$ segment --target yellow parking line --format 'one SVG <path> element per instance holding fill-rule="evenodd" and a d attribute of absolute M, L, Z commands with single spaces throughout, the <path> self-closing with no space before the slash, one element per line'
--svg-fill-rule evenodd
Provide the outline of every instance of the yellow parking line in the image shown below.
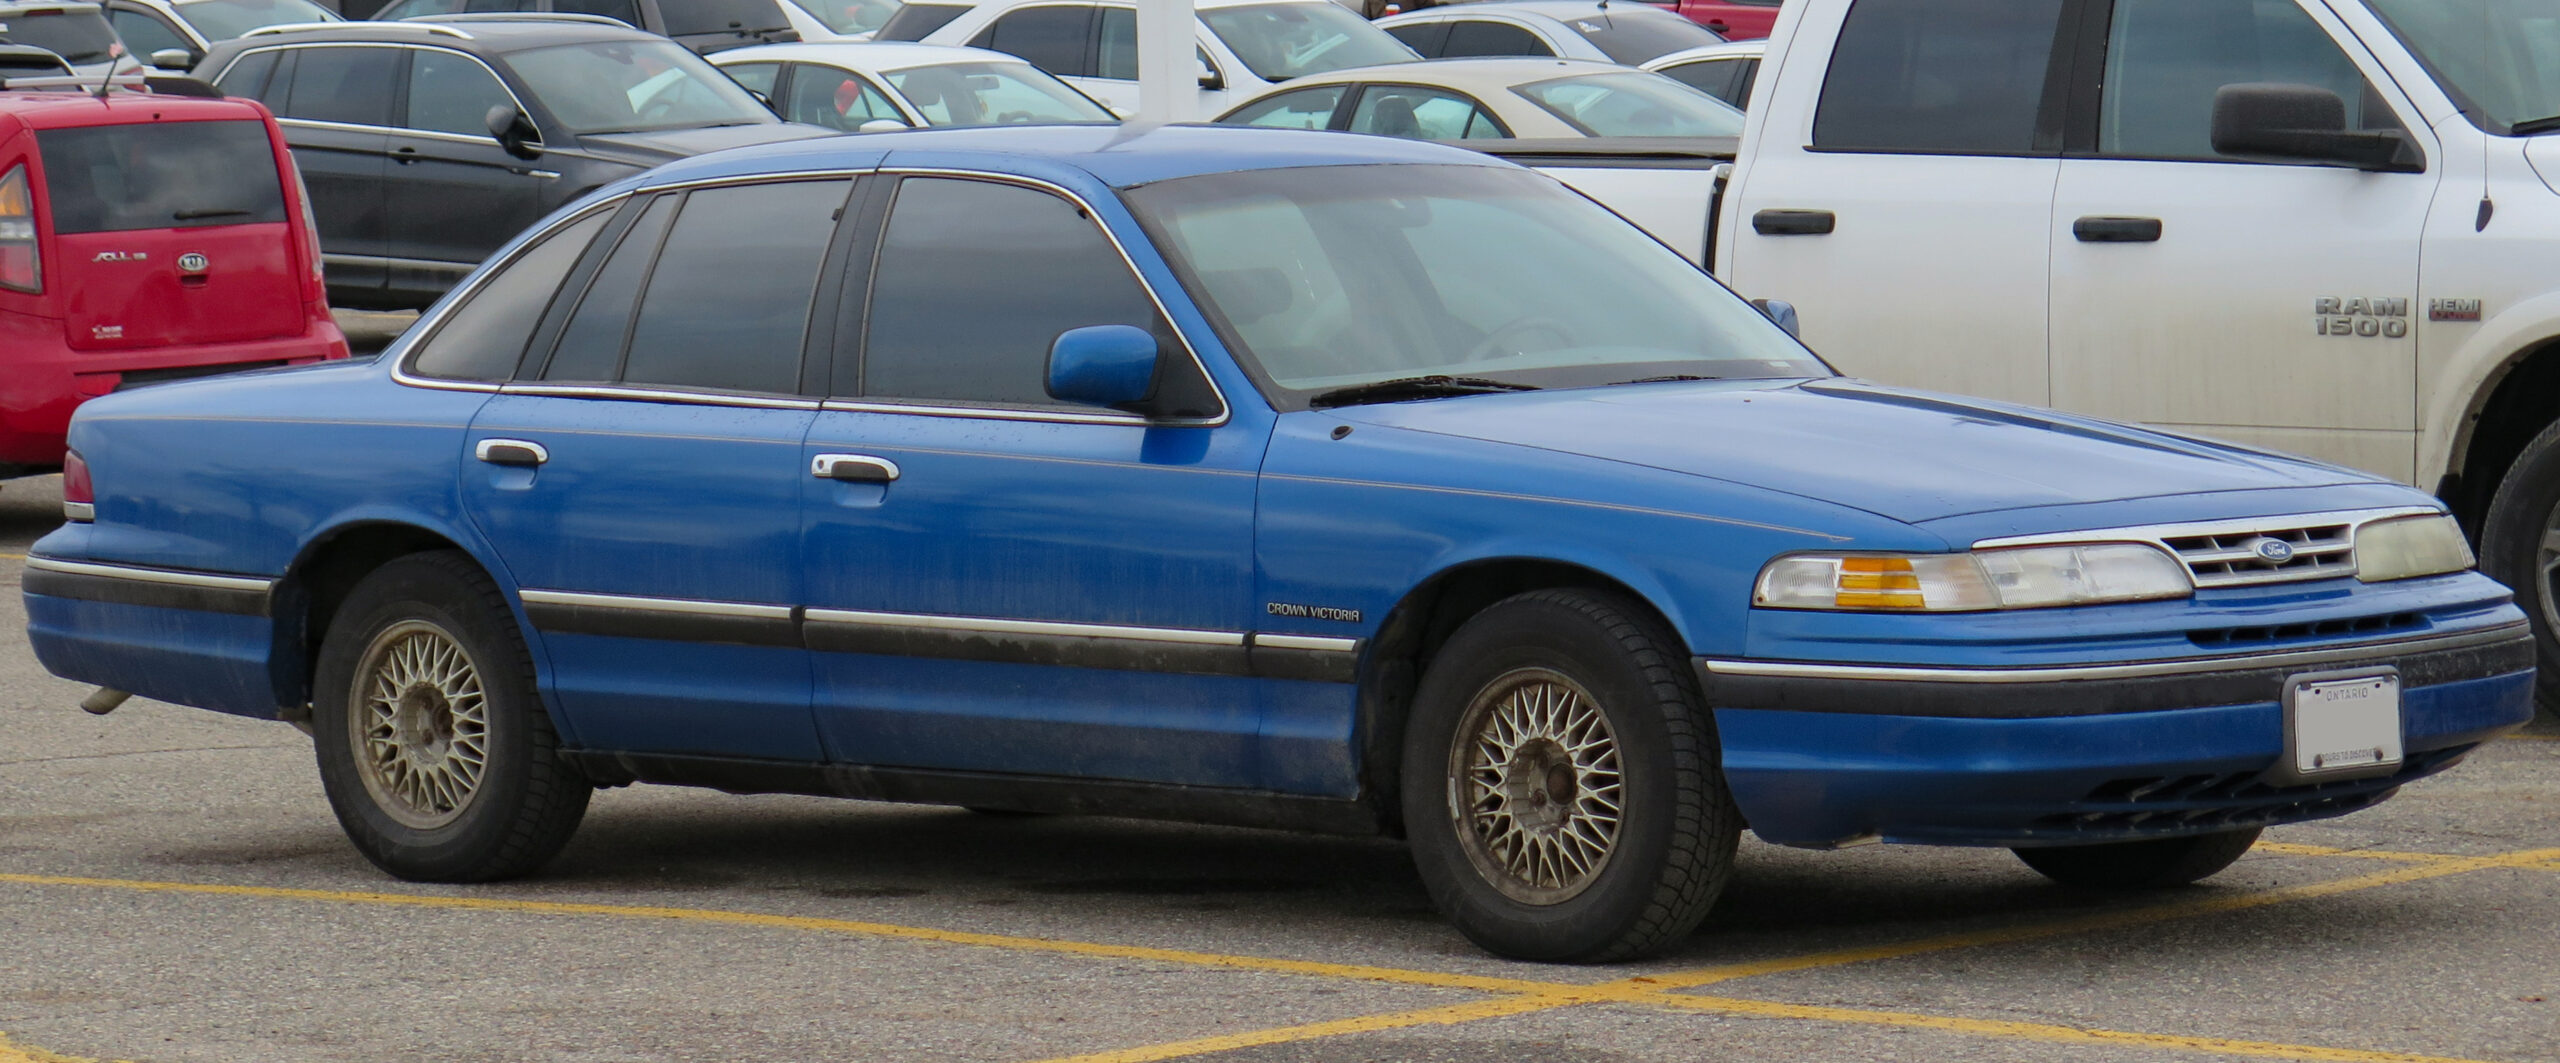
<path fill-rule="evenodd" d="M 2208 1037 L 2157 1034 L 2005 1020 L 1987 1020 L 1929 1014 L 1787 1004 L 1731 998 L 1667 995 L 1663 1003 L 1697 1011 L 1750 1016 L 1933 1030 L 1988 1037 L 2060 1043 L 2179 1050 L 2220 1055 L 2346 1063 L 2474 1063 L 2478 1061 L 2412 1054 Z"/>
<path fill-rule="evenodd" d="M 2551 742 L 2560 741 L 2560 735 L 2550 734 L 2537 734 L 2512 733 L 2504 737 L 2508 739 L 2537 742 Z"/>
<path fill-rule="evenodd" d="M 1043 1063 L 1148 1063 L 1243 1048 L 1426 1025 L 1445 1025 L 1536 1012 L 1579 1002 L 1558 997 L 1535 995 L 1501 997 L 1477 1002 L 1256 1031 L 1047 1060 Z"/>
<path fill-rule="evenodd" d="M 14 553 L 0 552 L 0 559 L 20 560 L 23 561 L 26 555 Z"/>
<path fill-rule="evenodd" d="M 2425 863 L 2461 859 L 2456 855 L 2382 850 L 2350 849 L 2314 845 L 2260 841 L 2251 851 L 2284 855 L 2355 858 L 2417 863 Z"/>
<path fill-rule="evenodd" d="M 0 1063 L 99 1063 L 95 1060 L 68 1056 L 21 1044 L 11 1039 L 6 1034 L 0 1034 Z"/>

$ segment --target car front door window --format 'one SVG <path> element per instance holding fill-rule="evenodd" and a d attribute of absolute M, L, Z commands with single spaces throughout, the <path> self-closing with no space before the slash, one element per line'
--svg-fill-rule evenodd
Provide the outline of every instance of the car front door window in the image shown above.
<path fill-rule="evenodd" d="M 906 117 L 865 77 L 837 68 L 804 63 L 793 66 L 788 95 L 789 120 L 851 132 L 859 130 L 864 123 L 883 119 L 906 123 Z M 949 119 L 935 116 L 929 106 L 926 117 L 938 125 Z"/>
<path fill-rule="evenodd" d="M 1219 120 L 1223 124 L 1257 126 L 1261 127 L 1317 130 L 1329 128 L 1335 111 L 1347 86 L 1333 85 L 1280 94 L 1248 105 Z"/>
<path fill-rule="evenodd" d="M 514 99 L 488 67 L 466 54 L 435 49 L 415 49 L 411 54 L 410 86 L 407 95 L 406 129 L 484 138 L 488 136 L 486 114 L 493 106 L 514 106 Z"/>
<path fill-rule="evenodd" d="M 1413 139 L 1444 140 L 1499 138 L 1509 135 L 1483 108 L 1468 98 L 1452 93 L 1414 86 L 1386 85 L 1368 87 L 1363 93 L 1347 128 L 1351 131 Z"/>

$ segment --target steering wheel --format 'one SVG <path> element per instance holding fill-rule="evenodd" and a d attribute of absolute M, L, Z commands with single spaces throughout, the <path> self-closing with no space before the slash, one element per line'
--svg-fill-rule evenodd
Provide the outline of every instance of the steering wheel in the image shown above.
<path fill-rule="evenodd" d="M 1573 341 L 1573 332 L 1568 324 L 1552 317 L 1540 316 L 1529 316 L 1515 319 L 1497 327 L 1469 351 L 1463 361 L 1474 362 L 1488 359 L 1500 353 L 1523 353 L 1518 351 L 1504 352 L 1505 340 L 1517 334 L 1525 334 L 1543 331 L 1568 344 Z"/>

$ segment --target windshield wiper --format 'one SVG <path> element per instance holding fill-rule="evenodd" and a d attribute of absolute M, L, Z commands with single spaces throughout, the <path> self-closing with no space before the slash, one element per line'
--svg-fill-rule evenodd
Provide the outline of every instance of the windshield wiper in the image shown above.
<path fill-rule="evenodd" d="M 1612 382 L 1610 386 L 1626 384 L 1637 384 L 1718 380 L 1724 378 L 1715 376 L 1690 374 L 1672 374 Z"/>
<path fill-rule="evenodd" d="M 1444 375 L 1430 375 L 1382 381 L 1334 389 L 1318 394 L 1309 400 L 1310 408 L 1321 408 L 1479 394 L 1540 390 L 1538 386 L 1476 377 L 1456 377 Z"/>
<path fill-rule="evenodd" d="M 2556 131 L 2560 131 L 2560 114 L 2515 123 L 2511 126 L 2510 135 L 2519 136 L 2527 136 Z"/>
<path fill-rule="evenodd" d="M 172 219 L 182 221 L 221 217 L 251 215 L 253 211 L 242 208 L 193 208 L 173 211 Z"/>

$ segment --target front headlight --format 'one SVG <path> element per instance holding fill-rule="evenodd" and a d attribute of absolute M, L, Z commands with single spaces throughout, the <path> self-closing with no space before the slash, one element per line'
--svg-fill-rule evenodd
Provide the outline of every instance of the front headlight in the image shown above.
<path fill-rule="evenodd" d="M 2359 581 L 2377 582 L 2464 571 L 2477 563 L 2455 518 L 2441 514 L 2380 520 L 2360 527 L 2356 532 L 2354 547 Z"/>
<path fill-rule="evenodd" d="M 2126 542 L 1975 551 L 1967 554 L 1880 555 L 1796 555 L 1777 559 L 1764 568 L 1755 587 L 1755 607 L 1890 612 L 1915 611 L 1941 612 L 2033 608 L 2188 597 L 2194 590 L 2185 565 L 2157 547 Z"/>

